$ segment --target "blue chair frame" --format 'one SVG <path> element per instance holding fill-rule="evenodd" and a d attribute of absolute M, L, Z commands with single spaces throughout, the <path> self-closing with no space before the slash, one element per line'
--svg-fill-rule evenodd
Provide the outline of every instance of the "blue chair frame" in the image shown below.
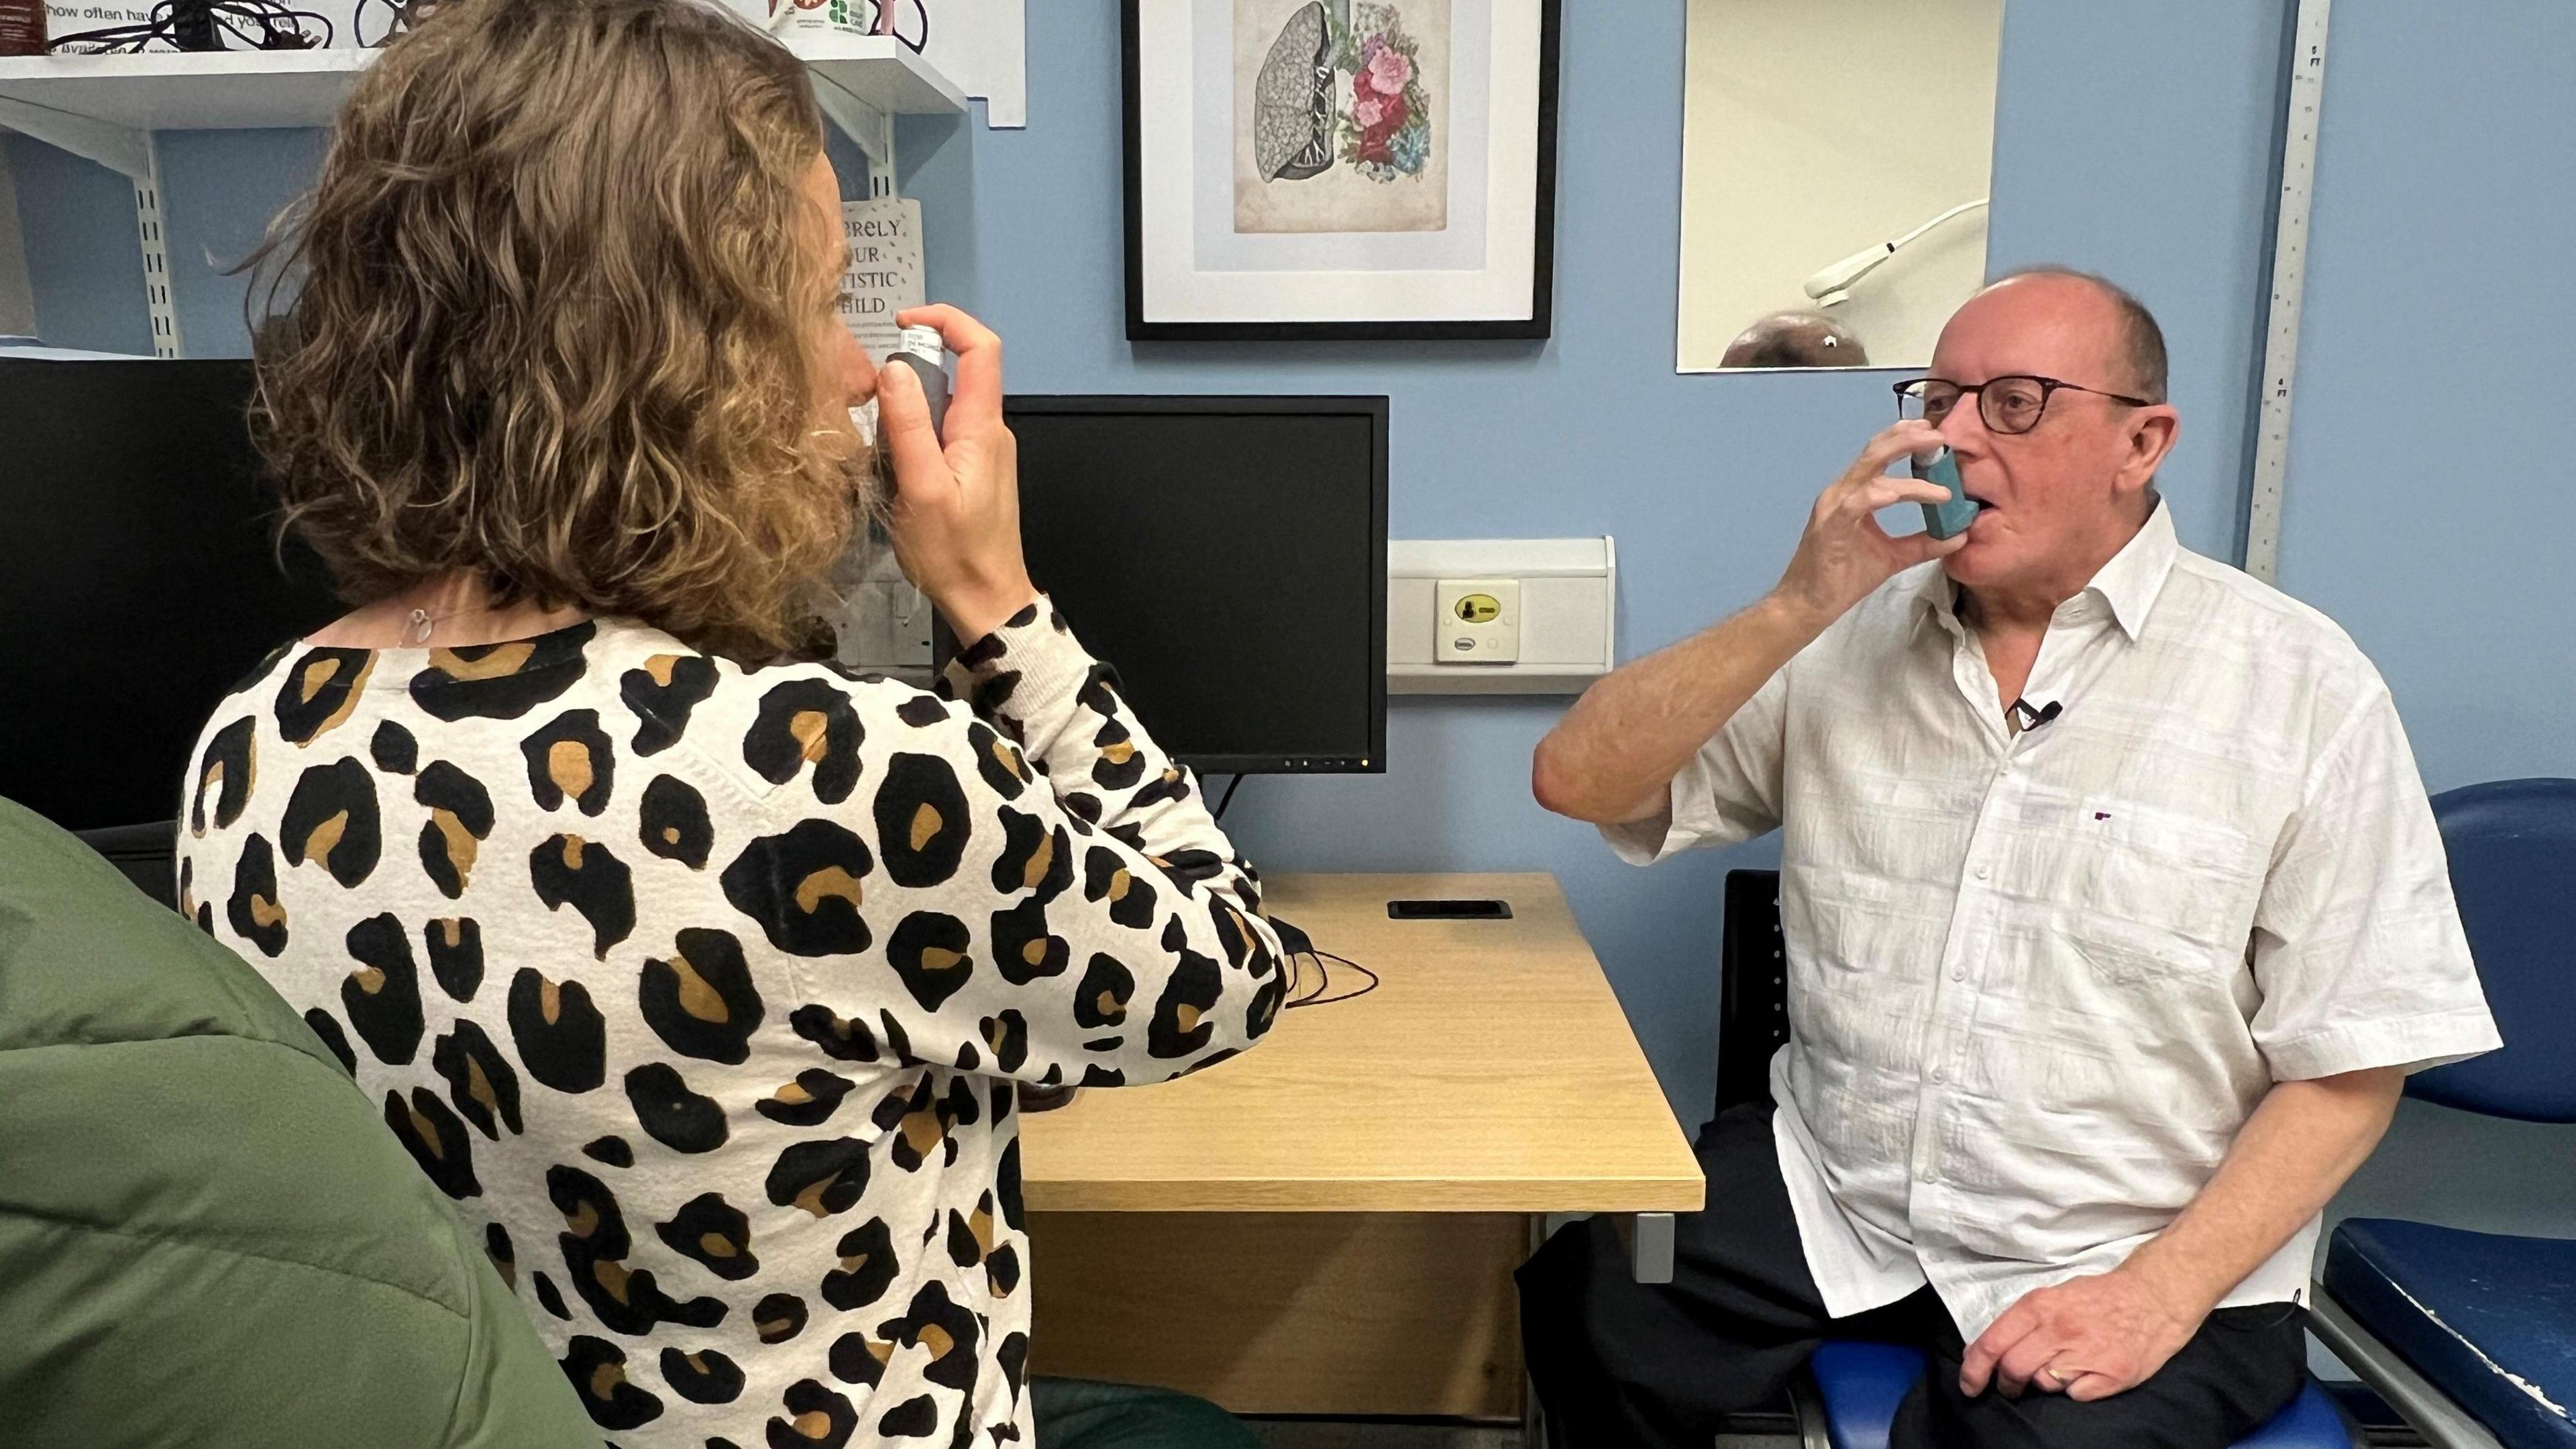
<path fill-rule="evenodd" d="M 2520 1449 L 2576 1443 L 2576 1428 L 2529 1387 L 2498 1385 L 2514 1369 L 2472 1340 L 2475 1332 L 2556 1308 L 2562 1362 L 2576 1333 L 2576 1293 L 2561 1297 L 2566 1279 L 2576 1276 L 2576 1244 L 2473 1234 L 2421 1224 L 2356 1218 L 2335 1229 L 2312 1317 L 2319 1337 L 2438 1449 Z M 2576 1124 L 2576 779 L 2524 779 L 2469 786 L 2439 795 L 2432 801 L 2471 952 L 2506 1046 L 2502 1051 L 2418 1074 L 2407 1082 L 2407 1096 L 2463 1110 L 2532 1122 Z M 2395 1325 L 2418 1312 L 2442 1331 L 2417 1335 L 2412 1353 L 2387 1341 L 2371 1324 Z M 2409 1272 L 2435 1275 L 2450 1290 L 2444 1303 L 2417 1305 L 2400 1279 Z M 2550 1285 L 2533 1284 L 2535 1263 L 2554 1271 Z M 2457 1323 L 2432 1317 L 2445 1309 Z"/>
<path fill-rule="evenodd" d="M 1726 876 L 1721 944 L 1720 1016 L 1715 1111 L 1769 1098 L 1768 1066 L 1777 1049 L 1788 1041 L 1787 974 L 1775 871 L 1734 870 Z M 1925 1364 L 1915 1349 L 1883 1344 L 1828 1340 L 1815 1353 L 1806 1381 L 1792 1386 L 1790 1397 L 1803 1449 L 1884 1449 L 1895 1412 Z M 2313 1379 L 2275 1419 L 2238 1444 L 2238 1449 L 2353 1449 L 2346 1422 Z"/>

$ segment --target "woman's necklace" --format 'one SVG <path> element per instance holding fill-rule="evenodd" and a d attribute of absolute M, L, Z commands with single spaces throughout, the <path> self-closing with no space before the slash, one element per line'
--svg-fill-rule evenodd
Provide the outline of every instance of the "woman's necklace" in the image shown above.
<path fill-rule="evenodd" d="M 489 605 L 477 605 L 455 609 L 433 616 L 425 608 L 415 607 L 409 611 L 402 636 L 404 647 L 422 648 L 428 643 L 435 626 L 463 616 L 491 611 Z"/>

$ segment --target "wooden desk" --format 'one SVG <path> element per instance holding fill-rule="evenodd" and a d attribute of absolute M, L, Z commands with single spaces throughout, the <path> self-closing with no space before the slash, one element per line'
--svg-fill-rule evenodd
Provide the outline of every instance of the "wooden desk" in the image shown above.
<path fill-rule="evenodd" d="M 1550 875 L 1286 876 L 1267 882 L 1266 909 L 1310 932 L 1318 948 L 1370 967 L 1382 984 L 1358 999 L 1289 1010 L 1257 1049 L 1205 1073 L 1156 1087 L 1094 1092 L 1022 1123 L 1024 1197 L 1031 1211 L 1038 1370 L 1162 1383 L 1207 1395 L 1239 1412 L 1518 1416 L 1521 1377 L 1509 1269 L 1529 1250 L 1531 1217 L 1554 1212 L 1674 1213 L 1700 1208 L 1704 1184 L 1685 1137 Z M 1390 898 L 1504 898 L 1515 911 L 1511 921 L 1390 921 Z M 1330 993 L 1356 989 L 1366 978 L 1335 966 Z"/>

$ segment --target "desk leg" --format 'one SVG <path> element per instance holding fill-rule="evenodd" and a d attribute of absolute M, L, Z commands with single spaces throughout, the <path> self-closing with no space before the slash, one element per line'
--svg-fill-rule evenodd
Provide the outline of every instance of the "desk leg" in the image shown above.
<path fill-rule="evenodd" d="M 1523 1449 L 1547 1449 L 1546 1431 L 1541 1407 L 1534 1381 L 1528 1377 L 1525 1369 L 1522 1397 L 1523 1401 L 1522 1432 Z M 1534 1214 L 1529 1217 L 1529 1251 L 1533 1255 L 1542 1248 L 1550 1235 L 1550 1218 L 1544 1214 Z"/>
<path fill-rule="evenodd" d="M 1672 1213 L 1617 1214 L 1613 1219 L 1617 1233 L 1630 1254 L 1634 1282 L 1652 1285 L 1670 1284 L 1674 1279 L 1675 1223 Z"/>
<path fill-rule="evenodd" d="M 1671 1213 L 1614 1214 L 1613 1221 L 1630 1254 L 1634 1280 L 1642 1284 L 1659 1285 L 1672 1283 L 1675 1273 L 1675 1220 Z M 1524 1409 L 1522 1429 L 1524 1449 L 1546 1449 L 1547 1443 L 1543 1414 L 1534 1383 L 1524 1380 Z M 1530 1249 L 1533 1254 L 1545 1243 L 1550 1231 L 1550 1218 L 1534 1214 L 1529 1220 Z"/>

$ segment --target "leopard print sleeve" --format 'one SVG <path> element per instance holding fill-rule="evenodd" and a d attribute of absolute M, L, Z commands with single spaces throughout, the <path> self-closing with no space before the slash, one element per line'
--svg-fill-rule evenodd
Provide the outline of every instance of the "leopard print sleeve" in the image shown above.
<path fill-rule="evenodd" d="M 1117 1085 L 1165 1080 L 1226 1059 L 1268 1032 L 1289 990 L 1275 932 L 1259 914 L 1259 886 L 1208 813 L 1188 773 L 1171 765 L 1124 708 L 1115 683 L 1041 602 L 969 650 L 958 672 L 977 708 L 914 693 L 883 723 L 882 685 L 840 685 L 860 716 L 850 768 L 875 787 L 855 789 L 826 818 L 777 818 L 771 859 L 744 867 L 737 905 L 789 932 L 837 920 L 844 934 L 807 953 L 880 955 L 899 989 L 835 992 L 818 962 L 805 1032 L 816 1041 L 1041 1084 Z M 777 743 L 787 760 L 799 718 L 818 745 L 817 786 L 832 758 L 831 723 L 787 699 L 763 710 L 789 733 Z M 842 913 L 819 896 L 845 889 L 852 909 Z"/>
<path fill-rule="evenodd" d="M 1151 856 L 1160 872 L 1231 892 L 1248 913 L 1261 910 L 1257 876 L 1232 848 L 1202 803 L 1192 774 L 1167 758 L 1131 713 L 1114 670 L 1082 652 L 1063 617 L 1043 598 L 952 661 L 944 681 L 951 694 L 968 701 L 977 717 L 1024 748 L 1054 784 L 1059 799 L 1072 816 Z"/>

